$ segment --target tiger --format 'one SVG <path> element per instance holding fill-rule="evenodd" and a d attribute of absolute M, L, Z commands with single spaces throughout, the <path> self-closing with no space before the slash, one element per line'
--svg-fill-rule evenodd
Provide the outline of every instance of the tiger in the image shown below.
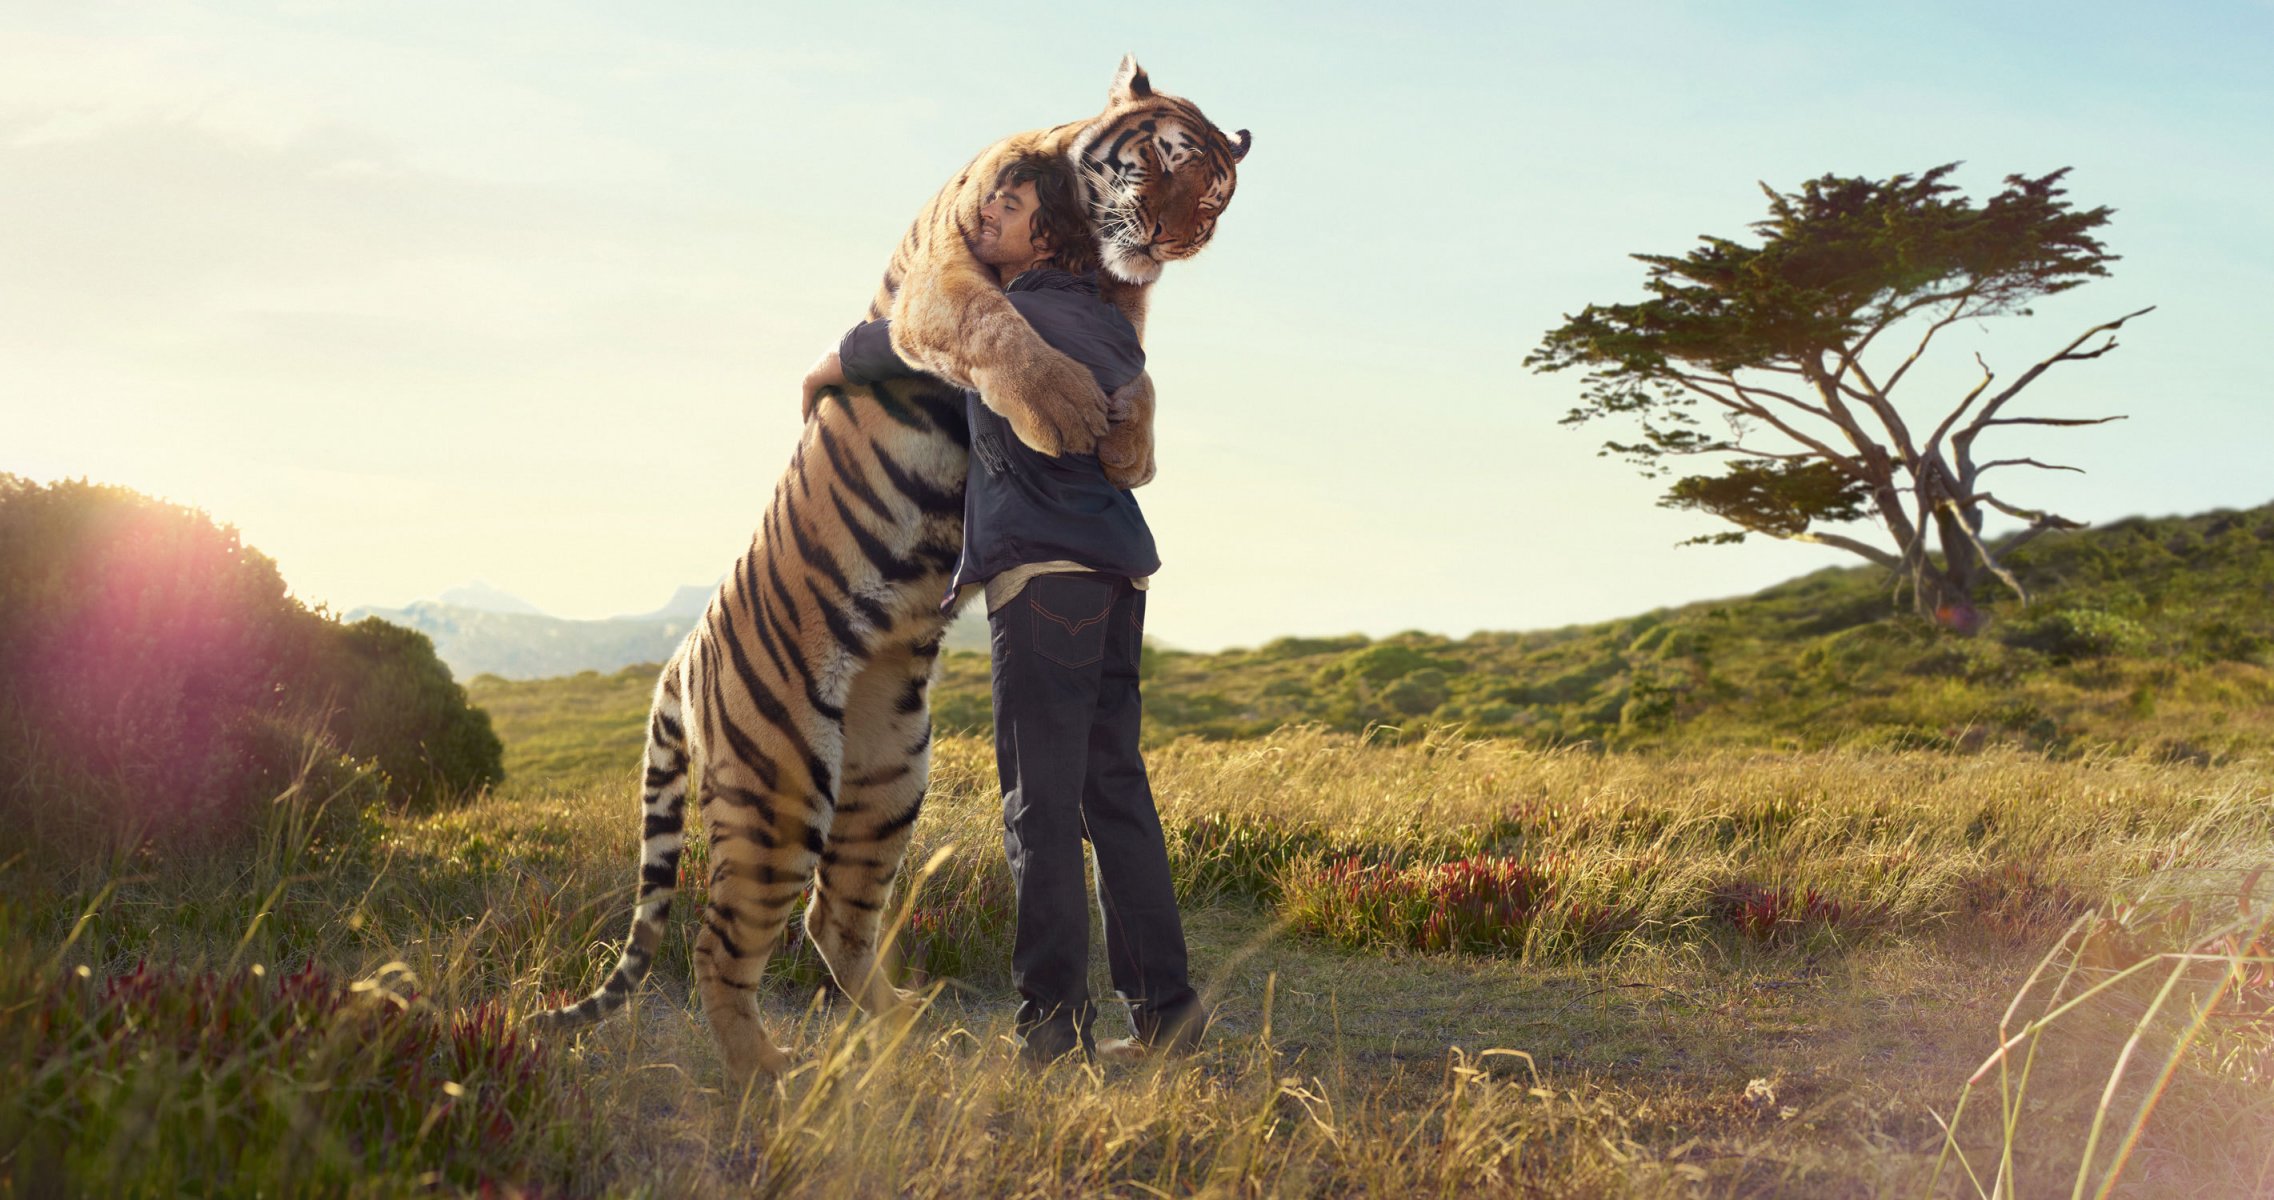
<path fill-rule="evenodd" d="M 804 928 L 841 990 L 867 1014 L 901 1012 L 914 998 L 892 984 L 881 961 L 880 922 L 926 793 L 932 733 L 927 696 L 950 615 L 940 603 L 960 554 L 969 439 L 962 388 L 975 387 L 1031 445 L 1054 452 L 1116 448 L 1122 479 L 1152 474 L 1150 384 L 1134 381 L 1115 398 L 1130 411 L 1104 438 L 1061 397 L 1096 396 L 1090 374 L 1037 338 L 968 249 L 978 210 L 1003 166 L 1028 153 L 1063 155 L 1075 166 L 1116 305 L 1136 323 L 1163 264 L 1193 256 L 1210 241 L 1252 139 L 1245 129 L 1227 137 L 1189 101 L 1156 91 L 1133 56 L 1124 58 L 1100 116 L 1007 138 L 982 151 L 929 203 L 894 253 L 869 314 L 894 318 L 894 347 L 928 374 L 828 390 L 812 410 L 755 535 L 657 678 L 646 728 L 638 892 L 628 937 L 606 981 L 579 1002 L 531 1017 L 540 1032 L 575 1030 L 623 1007 L 654 961 L 677 885 L 691 782 L 711 843 L 708 893 L 692 955 L 697 988 L 728 1074 L 743 1086 L 791 1065 L 760 1020 L 756 988 L 797 898 L 807 893 Z"/>

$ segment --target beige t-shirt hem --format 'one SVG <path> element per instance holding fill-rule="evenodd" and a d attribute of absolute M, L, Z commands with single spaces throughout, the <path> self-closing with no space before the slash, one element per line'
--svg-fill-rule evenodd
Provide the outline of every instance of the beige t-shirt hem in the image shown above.
<path fill-rule="evenodd" d="M 1018 595 L 1030 580 L 1040 575 L 1058 573 L 1095 573 L 1094 569 L 1072 561 L 1060 560 L 1022 565 L 1008 569 L 985 581 L 987 611 L 992 614 Z M 1147 590 L 1150 576 L 1131 578 L 1131 585 L 1138 590 Z"/>

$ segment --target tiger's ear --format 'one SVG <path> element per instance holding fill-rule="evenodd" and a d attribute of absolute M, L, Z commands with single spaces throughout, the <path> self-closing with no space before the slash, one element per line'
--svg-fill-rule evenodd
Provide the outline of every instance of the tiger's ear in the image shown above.
<path fill-rule="evenodd" d="M 1237 130 L 1230 140 L 1232 145 L 1232 158 L 1235 163 L 1242 161 L 1252 146 L 1252 138 L 1249 131 L 1245 129 Z"/>
<path fill-rule="evenodd" d="M 1132 53 L 1128 53 L 1122 60 L 1109 93 L 1109 104 L 1116 105 L 1149 98 L 1154 94 L 1147 75 Z"/>

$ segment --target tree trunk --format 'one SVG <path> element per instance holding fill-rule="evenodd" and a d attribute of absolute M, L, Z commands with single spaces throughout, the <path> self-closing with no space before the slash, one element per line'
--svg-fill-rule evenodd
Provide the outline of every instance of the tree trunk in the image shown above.
<path fill-rule="evenodd" d="M 1939 625 L 1959 635 L 1971 636 L 1982 628 L 1983 618 L 1973 602 L 1974 580 L 1953 571 L 1946 563 L 1937 563 L 1922 545 L 1915 550 L 1906 566 L 1912 587 L 1915 611 L 1934 620 Z"/>

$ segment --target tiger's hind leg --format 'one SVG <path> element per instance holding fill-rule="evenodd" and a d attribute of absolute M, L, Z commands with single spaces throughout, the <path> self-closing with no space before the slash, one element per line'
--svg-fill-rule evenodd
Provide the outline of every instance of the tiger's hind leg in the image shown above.
<path fill-rule="evenodd" d="M 822 768 L 836 762 L 838 728 L 830 722 L 804 732 L 805 743 L 816 750 L 802 767 L 767 756 L 727 758 L 703 775 L 702 801 L 711 839 L 709 894 L 693 953 L 696 978 L 712 1031 L 731 1077 L 744 1085 L 759 1075 L 780 1075 L 791 1059 L 769 1036 L 759 1015 L 759 988 L 766 964 L 780 945 L 790 909 L 804 890 L 822 848 L 835 781 Z"/>
<path fill-rule="evenodd" d="M 866 1012 L 879 1016 L 907 1005 L 914 996 L 893 986 L 881 950 L 880 927 L 923 800 L 928 779 L 931 727 L 926 697 L 938 648 L 935 642 L 881 653 L 852 682 L 846 710 L 843 789 L 820 861 L 819 878 L 806 912 L 805 928 L 841 988 Z"/>

